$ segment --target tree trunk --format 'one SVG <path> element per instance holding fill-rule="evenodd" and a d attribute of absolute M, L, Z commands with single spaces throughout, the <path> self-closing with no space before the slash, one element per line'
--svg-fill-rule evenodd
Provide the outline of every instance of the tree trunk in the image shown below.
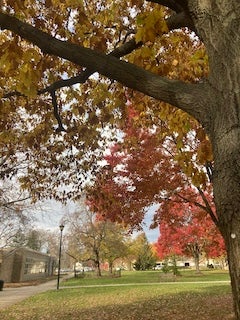
<path fill-rule="evenodd" d="M 200 260 L 198 248 L 195 248 L 193 255 L 194 255 L 194 260 L 196 271 L 196 273 L 200 273 L 200 268 L 199 264 Z"/>
<path fill-rule="evenodd" d="M 100 260 L 98 252 L 96 252 L 96 257 L 95 264 L 97 271 L 97 276 L 101 277 L 101 267 Z"/>
<path fill-rule="evenodd" d="M 240 173 L 240 150 L 239 146 L 240 136 L 240 127 L 233 127 L 233 129 L 222 131 L 220 136 L 213 138 L 218 142 L 213 144 L 214 148 L 215 162 L 214 167 L 215 165 L 213 180 L 215 201 L 220 230 L 224 238 L 226 246 L 230 273 L 233 296 L 235 313 L 238 320 L 240 320 Z M 229 109 L 235 107 L 230 105 Z"/>
<path fill-rule="evenodd" d="M 197 31 L 201 36 L 207 50 L 209 62 L 209 76 L 207 81 L 208 87 L 206 94 L 208 97 L 208 119 L 202 123 L 206 129 L 211 141 L 213 149 L 214 166 L 213 177 L 213 184 L 214 200 L 216 207 L 217 224 L 224 238 L 226 246 L 230 273 L 236 319 L 240 320 L 240 93 L 239 89 L 240 85 L 240 57 L 239 53 L 240 45 L 240 23 L 239 19 L 240 9 L 239 0 L 224 0 L 226 1 L 208 0 L 203 1 L 197 0 L 189 0 L 189 6 Z"/>
<path fill-rule="evenodd" d="M 99 261 L 95 261 L 96 271 L 96 275 L 99 277 L 101 277 L 101 271 L 100 262 Z"/>
<path fill-rule="evenodd" d="M 112 274 L 113 274 L 113 262 L 111 261 L 109 261 L 109 273 Z"/>
<path fill-rule="evenodd" d="M 239 320 L 240 318 L 240 257 L 240 238 L 239 231 L 236 235 L 234 232 L 229 233 L 226 229 L 225 240 L 227 248 L 227 252 L 229 264 L 229 268 L 231 280 L 231 284 L 233 296 L 234 310 L 237 318 L 235 319 Z M 240 231 L 240 223 L 239 219 L 234 223 L 230 224 L 228 229 L 232 229 L 232 227 L 236 228 L 237 227 Z"/>

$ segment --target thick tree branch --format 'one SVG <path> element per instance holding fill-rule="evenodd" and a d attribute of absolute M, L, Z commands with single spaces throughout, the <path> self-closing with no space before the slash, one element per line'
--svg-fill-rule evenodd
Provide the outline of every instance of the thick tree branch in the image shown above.
<path fill-rule="evenodd" d="M 197 35 L 197 32 L 193 22 L 190 16 L 184 11 L 181 12 L 176 14 L 173 14 L 166 20 L 169 30 L 173 30 L 175 29 L 187 27 L 191 30 L 195 32 Z"/>
<path fill-rule="evenodd" d="M 199 188 L 198 189 L 199 193 L 203 200 L 207 209 L 207 211 L 215 224 L 219 229 L 219 222 L 212 209 L 203 191 Z"/>
<path fill-rule="evenodd" d="M 201 95 L 203 88 L 203 84 L 189 84 L 175 80 L 170 80 L 152 73 L 130 63 L 120 61 L 115 57 L 110 56 L 66 41 L 61 41 L 42 31 L 35 28 L 28 24 L 23 22 L 12 16 L 0 12 L 0 27 L 3 29 L 8 29 L 37 46 L 45 53 L 57 56 L 65 59 L 76 64 L 98 72 L 104 76 L 117 81 L 128 87 L 143 93 L 157 99 L 171 104 L 185 111 L 203 123 L 202 114 L 202 106 L 197 102 L 203 100 Z"/>
<path fill-rule="evenodd" d="M 41 89 L 36 92 L 39 94 L 50 93 L 52 99 L 53 107 L 53 113 L 58 123 L 58 127 L 57 130 L 58 132 L 62 131 L 66 131 L 63 126 L 62 120 L 59 111 L 55 92 L 59 89 L 65 87 L 75 85 L 73 84 L 85 83 L 90 76 L 96 71 L 94 70 L 87 69 L 83 71 L 78 75 L 67 79 L 62 79 L 55 82 L 45 88 Z M 109 55 L 119 58 L 130 53 L 134 50 L 142 46 L 142 42 L 136 43 L 134 38 L 129 41 L 114 49 Z M 8 93 L 3 96 L 3 98 L 9 98 L 13 96 L 25 96 L 19 92 L 14 91 Z"/>
<path fill-rule="evenodd" d="M 94 70 L 87 69 L 78 75 L 67 79 L 62 79 L 55 82 L 45 88 L 38 90 L 38 94 L 50 93 L 64 87 L 71 86 L 75 84 L 85 83 L 90 76 L 96 71 Z M 108 55 L 118 58 L 120 58 L 130 53 L 136 49 L 142 47 L 142 42 L 136 43 L 135 37 L 129 41 L 124 43 L 120 46 L 116 48 L 111 52 Z M 170 16 L 167 20 L 168 29 L 171 30 L 178 28 L 185 27 L 189 26 L 192 22 L 185 15 L 182 11 L 181 13 Z M 9 98 L 13 96 L 24 96 L 19 92 L 15 91 L 4 94 L 3 98 Z M 193 30 L 194 28 L 192 25 L 191 29 Z"/>
<path fill-rule="evenodd" d="M 192 203 L 196 206 L 205 211 L 209 214 L 216 226 L 218 227 L 218 221 L 208 201 L 203 192 L 199 187 L 198 190 L 204 202 L 205 206 L 196 201 L 193 201 L 179 194 L 177 194 L 178 197 L 183 200 L 187 202 Z"/>
<path fill-rule="evenodd" d="M 189 13 L 188 8 L 187 0 L 183 0 L 179 1 L 175 0 L 147 0 L 145 1 L 156 3 L 163 6 L 167 7 L 176 12 L 176 14 L 172 14 L 167 20 L 167 22 L 169 30 L 174 30 L 172 29 L 187 27 L 191 30 L 197 33 L 192 19 Z"/>
<path fill-rule="evenodd" d="M 177 2 L 179 1 L 173 0 L 145 0 L 148 2 L 156 3 L 169 8 L 174 11 L 178 13 L 182 11 L 183 9 L 183 7 Z"/>
<path fill-rule="evenodd" d="M 85 83 L 90 76 L 96 71 L 94 70 L 86 69 L 78 75 L 67 79 L 62 79 L 55 82 L 45 88 L 38 90 L 38 94 L 50 93 L 64 87 L 71 86 L 76 84 Z M 120 46 L 116 48 L 111 52 L 108 55 L 118 58 L 120 58 L 130 53 L 136 49 L 142 47 L 142 42 L 136 43 L 135 37 L 129 41 L 124 43 Z M 183 27 L 187 27 L 191 22 L 185 15 L 182 11 L 181 13 L 170 16 L 167 20 L 168 29 L 171 30 Z M 24 96 L 19 92 L 15 91 L 4 94 L 3 98 L 9 98 L 12 96 Z"/>
<path fill-rule="evenodd" d="M 49 86 L 46 87 L 37 91 L 38 94 L 50 93 L 59 89 L 65 87 L 71 86 L 76 84 L 85 83 L 90 76 L 96 71 L 92 69 L 87 69 L 83 71 L 78 75 L 67 79 L 63 79 L 56 81 Z M 120 58 L 130 53 L 134 50 L 142 46 L 142 42 L 136 43 L 135 38 L 134 38 L 129 41 L 116 48 L 111 52 L 107 55 L 113 56 L 117 58 Z M 7 93 L 2 97 L 5 98 L 9 98 L 13 96 L 25 96 L 19 92 L 15 91 Z"/>
<path fill-rule="evenodd" d="M 87 69 L 78 75 L 69 79 L 63 79 L 55 82 L 50 86 L 38 91 L 39 95 L 40 94 L 47 92 L 51 92 L 52 90 L 56 90 L 62 88 L 62 87 L 71 86 L 78 83 L 83 83 L 87 81 L 87 79 L 97 70 L 91 69 Z M 136 43 L 135 39 L 134 38 L 129 41 L 118 47 L 108 54 L 110 56 L 117 57 L 115 58 L 120 58 L 130 53 L 134 50 L 142 46 L 142 43 Z"/>

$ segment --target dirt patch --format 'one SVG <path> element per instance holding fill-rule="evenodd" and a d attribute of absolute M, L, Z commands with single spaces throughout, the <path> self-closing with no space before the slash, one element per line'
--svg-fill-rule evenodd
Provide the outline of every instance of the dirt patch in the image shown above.
<path fill-rule="evenodd" d="M 49 277 L 41 279 L 26 281 L 27 282 L 10 283 L 4 283 L 4 288 L 16 288 L 26 286 L 36 286 L 40 284 L 44 283 L 48 281 L 56 279 L 56 276 L 52 276 L 54 277 Z"/>

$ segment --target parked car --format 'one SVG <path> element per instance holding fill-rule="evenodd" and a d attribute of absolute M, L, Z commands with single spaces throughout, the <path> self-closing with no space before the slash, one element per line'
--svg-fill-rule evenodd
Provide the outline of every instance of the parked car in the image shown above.
<path fill-rule="evenodd" d="M 162 263 L 156 263 L 156 264 L 153 269 L 156 270 L 161 270 L 163 268 L 164 264 Z"/>

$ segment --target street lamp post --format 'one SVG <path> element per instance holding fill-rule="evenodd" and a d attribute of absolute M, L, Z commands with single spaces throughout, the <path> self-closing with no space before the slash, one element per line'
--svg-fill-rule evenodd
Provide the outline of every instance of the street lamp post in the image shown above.
<path fill-rule="evenodd" d="M 62 234 L 64 227 L 64 225 L 62 224 L 59 226 L 60 230 L 60 238 L 59 253 L 58 269 L 57 285 L 57 291 L 59 288 L 60 275 L 61 265 L 61 257 L 62 241 Z"/>

